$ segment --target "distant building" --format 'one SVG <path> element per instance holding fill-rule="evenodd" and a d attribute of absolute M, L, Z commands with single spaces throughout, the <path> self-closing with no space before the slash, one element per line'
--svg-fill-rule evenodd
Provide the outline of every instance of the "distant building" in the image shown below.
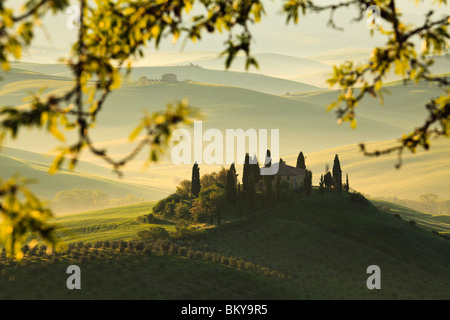
<path fill-rule="evenodd" d="M 276 188 L 276 183 L 278 176 L 282 185 L 284 181 L 289 184 L 289 190 L 296 190 L 303 186 L 306 169 L 297 168 L 289 165 L 282 161 L 279 165 L 278 172 L 273 176 L 272 183 L 272 189 L 275 190 Z M 264 190 L 264 179 L 262 179 L 257 183 L 256 189 L 262 191 Z"/>
<path fill-rule="evenodd" d="M 177 75 L 172 73 L 162 74 L 161 81 L 164 82 L 169 83 L 173 83 L 178 82 L 177 77 Z"/>

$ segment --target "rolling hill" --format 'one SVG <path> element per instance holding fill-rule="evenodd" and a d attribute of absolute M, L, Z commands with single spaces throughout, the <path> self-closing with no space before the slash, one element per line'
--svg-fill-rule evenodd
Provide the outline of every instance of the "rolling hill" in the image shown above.
<path fill-rule="evenodd" d="M 403 155 L 403 166 L 399 169 L 394 168 L 398 160 L 396 153 L 377 157 L 367 157 L 361 153 L 357 144 L 327 149 L 315 152 L 305 153 L 307 167 L 313 172 L 313 183 L 317 185 L 327 163 L 332 167 L 335 153 L 339 155 L 343 176 L 345 182 L 345 176 L 348 172 L 350 187 L 373 197 L 382 196 L 386 197 L 393 196 L 409 199 L 418 199 L 421 194 L 434 193 L 443 199 L 447 199 L 450 191 L 447 181 L 450 174 L 448 167 L 448 155 L 450 151 L 450 146 L 446 139 L 434 140 L 430 151 L 418 150 L 416 154 L 405 151 Z M 374 150 L 381 149 L 394 145 L 393 141 L 367 143 L 367 150 Z M 295 165 L 297 154 L 283 157 L 288 163 Z"/>
<path fill-rule="evenodd" d="M 286 79 L 297 77 L 303 74 L 304 83 L 310 84 L 306 75 L 331 70 L 331 66 L 314 60 L 296 57 L 287 55 L 272 53 L 255 53 L 254 56 L 258 63 L 260 69 L 251 68 L 249 72 L 256 73 L 260 73 L 268 76 Z M 224 70 L 224 57 L 205 56 L 195 59 L 191 58 L 177 64 L 193 64 L 198 65 L 204 68 L 218 70 Z M 245 57 L 241 56 L 237 56 L 230 69 L 230 71 L 242 72 L 245 68 Z"/>
<path fill-rule="evenodd" d="M 395 204 L 384 200 L 372 199 L 371 198 L 371 202 L 383 210 L 395 215 L 399 215 L 402 219 L 415 221 L 417 225 L 427 230 L 434 231 L 444 235 L 450 236 L 450 215 L 436 215 L 424 213 L 401 205 Z"/>
<path fill-rule="evenodd" d="M 203 83 L 227 86 L 248 89 L 270 94 L 283 94 L 287 92 L 296 92 L 315 91 L 320 89 L 314 86 L 294 81 L 277 78 L 254 73 L 206 69 L 193 64 L 185 66 L 149 67 L 139 67 L 133 68 L 130 77 L 135 81 L 142 76 L 153 79 L 159 79 L 163 74 L 170 73 L 176 74 L 179 81 L 183 81 L 188 80 Z"/>
<path fill-rule="evenodd" d="M 141 86 L 134 83 L 125 83 L 120 90 L 114 91 L 105 105 L 105 112 L 100 115 L 97 125 L 92 131 L 92 136 L 99 146 L 107 147 L 112 153 L 121 156 L 131 149 L 127 138 L 142 116 L 144 110 L 153 111 L 162 110 L 167 102 L 173 102 L 188 97 L 191 105 L 199 108 L 204 115 L 203 131 L 215 127 L 223 132 L 227 129 L 280 129 L 280 156 L 291 164 L 295 164 L 295 158 L 300 150 L 308 156 L 307 162 L 313 170 L 316 185 L 326 162 L 330 162 L 335 153 L 340 153 L 344 172 L 348 172 L 352 186 L 373 196 L 391 194 L 393 189 L 400 196 L 414 197 L 427 192 L 434 192 L 443 195 L 447 193 L 445 180 L 448 174 L 445 164 L 445 144 L 437 151 L 435 160 L 430 152 L 415 158 L 414 170 L 421 168 L 419 176 L 409 170 L 407 164 L 400 172 L 392 169 L 396 159 L 389 157 L 377 159 L 366 159 L 359 154 L 355 144 L 362 142 L 389 141 L 416 127 L 427 114 L 423 104 L 428 99 L 441 93 L 441 89 L 420 84 L 407 86 L 391 84 L 388 88 L 392 94 L 386 94 L 384 107 L 379 105 L 378 100 L 369 98 L 363 100 L 357 110 L 358 128 L 354 130 L 336 125 L 335 115 L 325 113 L 325 107 L 337 96 L 335 91 L 319 91 L 295 93 L 279 96 L 237 87 L 186 81 L 172 84 L 163 83 Z M 172 190 L 182 180 L 190 177 L 190 165 L 176 166 L 169 160 L 170 152 L 161 163 L 155 165 L 147 172 L 141 171 L 145 153 L 128 167 L 125 176 L 128 182 L 150 186 L 158 186 L 159 190 Z M 20 81 L 25 71 L 12 70 L 11 75 L 17 74 L 17 81 L 4 85 L 0 96 L 2 103 L 21 104 L 23 95 L 27 95 L 27 90 L 36 89 L 45 81 L 28 80 Z M 32 134 L 14 141 L 12 145 L 22 149 L 43 153 L 49 152 L 56 143 L 48 134 L 34 130 Z M 45 75 L 36 75 L 54 85 L 50 90 L 64 90 L 69 81 Z M 82 168 L 82 172 L 95 173 L 107 178 L 112 178 L 111 171 Z M 202 167 L 202 173 L 219 169 L 218 165 Z M 93 157 L 81 158 L 99 165 L 105 165 Z M 214 71 L 198 68 L 206 72 Z"/>
<path fill-rule="evenodd" d="M 79 170 L 71 171 L 64 169 L 52 176 L 47 173 L 53 158 L 32 152 L 3 147 L 0 156 L 0 176 L 7 178 L 14 174 L 18 173 L 22 176 L 31 179 L 36 180 L 36 184 L 30 184 L 29 187 L 39 196 L 51 199 L 56 193 L 64 190 L 79 189 L 99 190 L 105 192 L 112 198 L 122 198 L 128 195 L 132 195 L 150 200 L 156 200 L 165 196 L 167 192 L 156 187 L 152 188 L 142 185 L 127 183 L 116 178 L 115 180 L 110 173 L 110 178 L 105 178 L 108 174 L 108 170 L 88 163 L 80 162 Z"/>
<path fill-rule="evenodd" d="M 38 253 L 26 255 L 23 264 L 16 266 L 10 262 L 0 262 L 0 285 L 8 285 L 9 290 L 0 291 L 0 297 L 19 299 L 181 299 L 285 299 L 448 299 L 450 242 L 429 231 L 368 204 L 352 201 L 348 196 L 331 194 L 320 195 L 317 191 L 311 198 L 295 195 L 293 201 L 256 215 L 245 215 L 242 219 L 202 231 L 202 236 L 191 238 L 147 241 L 138 249 L 138 242 L 118 242 L 119 248 L 112 247 L 113 239 L 130 239 L 129 229 L 137 230 L 151 225 L 133 224 L 133 216 L 147 213 L 152 204 L 145 204 L 67 216 L 58 218 L 60 223 L 75 233 L 70 251 L 46 258 Z M 68 264 L 77 264 L 83 269 L 83 290 L 69 290 L 57 284 L 65 281 L 65 269 Z M 381 290 L 368 290 L 366 282 L 369 275 L 365 272 L 371 264 L 381 268 Z M 28 269 L 33 267 L 38 277 L 25 276 Z M 117 232 L 107 231 L 113 225 L 117 225 Z"/>
<path fill-rule="evenodd" d="M 103 241 L 126 240 L 135 240 L 137 232 L 148 229 L 149 225 L 139 224 L 134 221 L 137 216 L 144 215 L 151 213 L 153 207 L 156 202 L 149 202 L 125 206 L 65 215 L 54 218 L 52 222 L 61 226 L 65 231 L 62 232 L 61 239 L 68 243 L 75 242 L 88 242 Z M 175 224 L 164 225 L 170 231 L 175 230 Z"/>
<path fill-rule="evenodd" d="M 294 92 L 315 91 L 320 89 L 314 86 L 295 81 L 278 78 L 250 72 L 243 72 L 207 69 L 196 65 L 191 64 L 183 66 L 149 67 L 137 67 L 133 68 L 128 81 L 137 81 L 139 77 L 144 76 L 148 78 L 155 78 L 159 79 L 164 73 L 175 73 L 180 81 L 189 80 L 204 83 L 238 87 L 273 94 L 283 94 L 287 92 Z M 2 72 L 3 80 L 9 82 L 30 79 L 35 79 L 41 75 L 41 78 L 63 80 L 69 80 L 73 77 L 68 68 L 62 64 L 39 64 L 24 62 L 17 62 L 12 64 L 13 67 L 9 73 Z M 0 84 L 5 83 L 0 81 Z"/>

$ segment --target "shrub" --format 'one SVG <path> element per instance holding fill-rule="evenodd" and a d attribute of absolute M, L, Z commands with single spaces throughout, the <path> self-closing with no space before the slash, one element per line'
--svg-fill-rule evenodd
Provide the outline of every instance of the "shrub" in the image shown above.
<path fill-rule="evenodd" d="M 213 253 L 211 259 L 212 262 L 216 263 L 220 263 L 220 258 L 217 254 Z"/>
<path fill-rule="evenodd" d="M 147 244 L 146 246 L 145 244 L 145 247 L 143 251 L 148 254 L 152 253 L 152 246 Z"/>
<path fill-rule="evenodd" d="M 175 208 L 175 215 L 177 219 L 181 219 L 188 220 L 191 218 L 190 210 L 190 206 L 186 203 L 185 202 L 181 202 L 177 204 Z"/>
<path fill-rule="evenodd" d="M 159 246 L 159 252 L 164 255 L 167 255 L 170 247 L 170 242 L 167 240 L 162 240 L 164 241 L 160 241 Z"/>
<path fill-rule="evenodd" d="M 149 214 L 136 217 L 134 221 L 141 224 L 153 224 L 158 223 L 161 221 L 153 214 L 151 213 Z"/>
<path fill-rule="evenodd" d="M 0 259 L 4 260 L 7 257 L 5 248 L 3 247 L 0 254 Z"/>
<path fill-rule="evenodd" d="M 409 220 L 409 224 L 413 225 L 413 226 L 417 224 L 416 221 L 412 220 Z"/>
<path fill-rule="evenodd" d="M 45 245 L 41 245 L 40 247 L 39 245 L 38 255 L 40 255 L 41 256 L 45 254 L 47 250 L 47 246 Z"/>
<path fill-rule="evenodd" d="M 190 226 L 189 222 L 183 219 L 182 219 L 177 222 L 176 227 L 176 231 L 171 233 L 171 237 L 175 239 L 190 238 L 194 237 L 197 233 L 195 229 L 194 228 Z"/>
<path fill-rule="evenodd" d="M 199 223 L 203 223 L 208 221 L 208 215 L 206 211 L 203 207 L 202 204 L 201 200 L 197 197 L 192 204 L 192 208 L 190 210 L 190 216 L 193 221 Z"/>
<path fill-rule="evenodd" d="M 167 240 L 171 237 L 170 236 L 166 229 L 165 229 L 161 227 L 151 227 L 147 230 L 139 231 L 137 235 L 139 239 L 146 240 L 153 240 L 151 241 L 160 240 Z"/>
<path fill-rule="evenodd" d="M 359 204 L 368 205 L 369 203 L 369 202 L 361 193 L 357 192 L 351 192 L 349 196 L 351 201 L 352 201 Z"/>
<path fill-rule="evenodd" d="M 29 250 L 29 246 L 27 244 L 23 246 L 21 250 L 25 256 Z"/>
<path fill-rule="evenodd" d="M 135 248 L 136 251 L 143 251 L 145 247 L 145 245 L 143 241 L 140 241 L 136 243 Z"/>
<path fill-rule="evenodd" d="M 253 264 L 249 262 L 245 262 L 244 264 L 244 268 L 247 270 L 252 270 L 253 268 Z"/>
<path fill-rule="evenodd" d="M 230 257 L 229 260 L 229 265 L 232 267 L 236 267 L 237 263 L 236 259 L 232 257 Z"/>
<path fill-rule="evenodd" d="M 188 199 L 190 195 L 191 191 L 191 181 L 187 180 L 183 180 L 176 188 L 176 193 L 179 194 L 182 199 Z"/>
<path fill-rule="evenodd" d="M 172 243 L 169 248 L 168 250 L 168 254 L 171 255 L 173 255 L 177 253 L 178 252 L 178 248 L 177 248 L 176 244 Z"/>
<path fill-rule="evenodd" d="M 229 261 L 228 257 L 224 256 L 222 256 L 221 259 L 221 264 L 228 265 Z"/>
<path fill-rule="evenodd" d="M 172 217 L 175 215 L 175 211 L 174 211 L 177 204 L 180 203 L 181 199 L 180 195 L 176 194 L 172 194 L 165 198 L 157 202 L 157 203 L 153 208 L 153 213 L 157 215 L 160 215 L 166 217 Z"/>
<path fill-rule="evenodd" d="M 119 245 L 119 249 L 122 251 L 128 247 L 128 243 L 127 242 L 122 240 L 123 241 L 120 241 Z"/>
<path fill-rule="evenodd" d="M 119 247 L 119 241 L 113 241 L 111 244 L 111 248 L 114 249 L 118 249 Z"/>
<path fill-rule="evenodd" d="M 186 256 L 187 250 L 187 248 L 185 247 L 178 247 L 177 254 L 178 252 L 178 255 L 182 256 Z"/>
<path fill-rule="evenodd" d="M 209 261 L 210 259 L 211 261 L 212 255 L 211 257 L 211 253 L 207 252 L 206 253 L 205 252 L 203 256 L 204 258 L 204 259 Z"/>
<path fill-rule="evenodd" d="M 269 276 L 270 274 L 270 270 L 266 267 L 261 267 L 260 270 L 260 272 L 264 274 L 265 276 Z"/>

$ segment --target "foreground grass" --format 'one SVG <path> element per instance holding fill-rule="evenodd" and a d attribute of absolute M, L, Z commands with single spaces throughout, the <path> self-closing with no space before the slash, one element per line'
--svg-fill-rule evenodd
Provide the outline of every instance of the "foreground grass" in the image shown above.
<path fill-rule="evenodd" d="M 63 258 L 58 262 L 35 261 L 24 264 L 0 265 L 0 287 L 8 289 L 0 291 L 0 299 L 228 299 L 256 299 L 264 297 L 268 299 L 293 299 L 302 297 L 296 295 L 296 287 L 289 283 L 245 271 L 233 269 L 226 266 L 205 261 L 188 259 L 175 256 L 167 256 L 121 252 L 123 253 L 99 257 L 83 263 L 75 262 L 81 269 L 81 290 L 69 290 L 66 286 L 67 277 L 66 268 L 74 262 L 69 259 Z"/>

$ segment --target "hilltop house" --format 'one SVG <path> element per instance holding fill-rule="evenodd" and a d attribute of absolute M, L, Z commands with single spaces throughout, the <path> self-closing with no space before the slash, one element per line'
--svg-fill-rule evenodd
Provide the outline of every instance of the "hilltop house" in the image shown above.
<path fill-rule="evenodd" d="M 161 81 L 167 83 L 174 83 L 178 82 L 177 77 L 177 75 L 172 73 L 166 73 L 168 74 L 163 74 L 161 78 Z"/>
<path fill-rule="evenodd" d="M 280 178 L 280 182 L 282 185 L 284 181 L 289 184 L 289 190 L 294 190 L 298 189 L 303 186 L 306 169 L 297 168 L 289 165 L 282 161 L 279 165 L 278 172 L 273 176 L 272 183 L 272 189 L 275 190 L 278 177 Z M 261 179 L 258 183 L 256 187 L 257 190 L 262 191 L 264 190 L 264 179 Z"/>

